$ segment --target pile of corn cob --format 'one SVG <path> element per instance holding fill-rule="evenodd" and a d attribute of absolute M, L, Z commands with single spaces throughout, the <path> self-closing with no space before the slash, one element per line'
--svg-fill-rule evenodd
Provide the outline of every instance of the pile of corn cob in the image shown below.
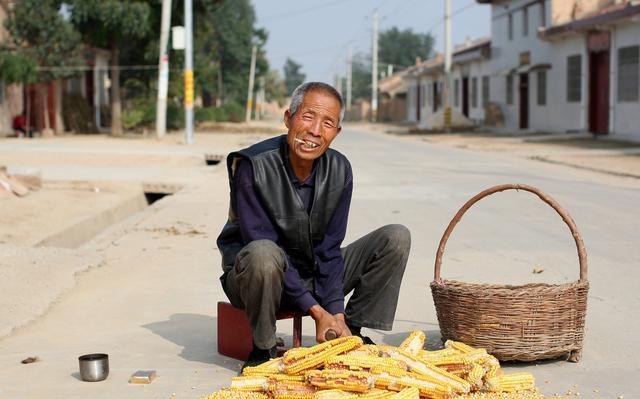
<path fill-rule="evenodd" d="M 482 349 L 477 349 L 460 342 L 447 341 L 444 349 L 435 351 L 424 351 L 425 333 L 415 330 L 399 347 L 380 345 L 364 345 L 360 337 L 343 337 L 308 348 L 295 348 L 286 352 L 283 357 L 274 359 L 256 367 L 245 367 L 242 376 L 232 378 L 231 386 L 206 397 L 206 399 L 435 399 L 479 399 L 483 398 L 518 399 L 545 399 L 537 391 L 533 376 L 526 372 L 505 374 L 500 367 L 499 361 Z"/>

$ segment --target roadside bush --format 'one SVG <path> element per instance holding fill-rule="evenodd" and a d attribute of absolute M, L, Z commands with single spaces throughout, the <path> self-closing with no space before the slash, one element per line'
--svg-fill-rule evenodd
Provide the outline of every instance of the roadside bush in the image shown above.
<path fill-rule="evenodd" d="M 204 107 L 195 109 L 194 118 L 196 122 L 213 121 L 220 121 L 221 117 L 221 109 L 214 107 Z"/>
<path fill-rule="evenodd" d="M 224 119 L 225 121 L 236 122 L 241 122 L 245 120 L 245 114 L 246 110 L 242 105 L 236 102 L 229 102 L 224 104 L 219 108 L 222 110 Z"/>
<path fill-rule="evenodd" d="M 148 100 L 140 100 L 136 101 L 133 101 L 129 107 L 123 110 L 121 118 L 123 127 L 126 129 L 133 129 L 152 126 L 155 122 L 155 104 Z"/>
<path fill-rule="evenodd" d="M 243 106 L 235 102 L 228 102 L 219 107 L 204 107 L 195 109 L 194 118 L 196 122 L 214 121 L 217 122 L 240 122 L 244 121 L 245 115 L 245 110 Z"/>
<path fill-rule="evenodd" d="M 167 105 L 167 109 L 166 118 L 167 116 L 166 125 L 167 129 L 173 130 L 180 129 L 184 128 L 184 109 L 182 103 L 170 102 Z M 154 112 L 153 117 L 153 121 L 155 124 L 155 108 L 153 108 Z"/>

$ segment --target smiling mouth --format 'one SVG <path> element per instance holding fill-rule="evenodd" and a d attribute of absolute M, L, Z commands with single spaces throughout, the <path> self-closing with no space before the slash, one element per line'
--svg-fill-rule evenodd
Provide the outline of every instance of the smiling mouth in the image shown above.
<path fill-rule="evenodd" d="M 294 138 L 295 141 L 299 143 L 304 145 L 306 147 L 311 149 L 319 147 L 319 144 L 317 144 L 307 140 L 297 139 L 299 138 Z"/>

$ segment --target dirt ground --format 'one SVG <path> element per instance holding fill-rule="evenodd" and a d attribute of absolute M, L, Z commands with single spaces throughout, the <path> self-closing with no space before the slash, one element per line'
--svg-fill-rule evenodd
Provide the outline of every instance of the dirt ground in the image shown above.
<path fill-rule="evenodd" d="M 170 397 L 166 392 L 178 392 L 181 397 L 196 397 L 233 376 L 238 368 L 227 365 L 228 359 L 214 358 L 214 366 L 210 366 L 215 340 L 214 329 L 212 285 L 218 286 L 210 260 L 219 226 L 217 219 L 227 211 L 226 174 L 223 167 L 210 167 L 204 162 L 207 155 L 223 156 L 230 151 L 284 131 L 278 123 L 247 125 L 213 125 L 197 133 L 194 146 L 184 146 L 181 133 L 173 133 L 160 140 L 150 137 L 69 136 L 30 140 L 0 139 L 0 166 L 38 168 L 44 180 L 43 188 L 26 196 L 0 199 L 0 293 L 0 307 L 7 310 L 0 322 L 0 338 L 12 344 L 0 356 L 6 381 L 20 381 L 13 388 L 27 393 L 37 371 L 43 378 L 34 384 L 32 397 L 42 397 L 45 391 L 53 397 Z M 583 137 L 517 136 L 470 133 L 411 135 L 397 127 L 365 124 L 363 128 L 384 132 L 390 130 L 403 139 L 459 148 L 466 151 L 446 151 L 452 162 L 459 162 L 472 152 L 501 153 L 512 163 L 514 157 L 543 162 L 542 170 L 559 170 L 559 164 L 578 169 L 569 175 L 615 181 L 616 187 L 640 186 L 640 145 Z M 75 375 L 78 354 L 104 347 L 105 343 L 112 345 L 105 350 L 114 355 L 113 376 L 102 385 L 79 384 Z M 442 212 L 437 206 L 426 216 L 410 208 L 425 205 L 410 196 L 428 189 L 426 183 L 393 188 L 410 197 L 409 207 L 395 213 L 391 218 L 426 219 L 425 230 L 432 231 Z M 571 373 L 571 380 L 587 386 L 591 361 L 571 368 L 559 363 L 540 366 L 536 372 L 545 386 L 557 372 Z M 160 367 L 161 377 L 144 392 L 129 390 L 125 380 L 135 368 Z M 375 205 L 381 191 L 372 184 L 367 191 L 360 191 L 366 209 L 349 221 L 356 226 L 368 217 L 367 211 L 381 213 L 389 204 Z M 148 188 L 177 187 L 180 195 L 168 196 L 151 207 L 141 203 Z M 403 337 L 410 328 L 436 329 L 438 324 L 411 325 L 416 309 L 407 309 L 398 320 Z M 582 225 L 604 235 L 607 230 L 602 221 L 583 213 Z M 616 314 L 599 299 L 590 305 L 601 318 Z M 21 357 L 37 353 L 45 360 L 28 367 L 18 364 Z M 87 337 L 79 324 L 61 325 L 68 321 L 86 320 L 97 336 Z M 384 175 L 387 164 L 381 160 L 372 174 Z M 592 253 L 595 271 L 607 264 Z M 404 304 L 413 303 L 415 293 L 407 289 Z M 634 393 L 630 385 L 624 390 L 610 387 L 612 392 Z M 606 245 L 620 245 L 613 232 Z M 553 393 L 568 383 L 553 381 Z M 407 283 L 423 291 L 422 280 Z M 468 247 L 467 256 L 478 256 L 474 247 Z M 611 375 L 632 371 L 611 369 Z M 621 249 L 618 256 L 635 256 Z M 389 142 L 382 139 L 380 146 L 388 149 Z M 366 178 L 360 181 L 360 188 L 367 185 Z M 113 324 L 124 328 L 114 332 Z M 369 157 L 368 152 L 353 156 Z M 624 216 L 623 223 L 634 223 Z M 617 351 L 610 359 L 619 359 Z M 584 211 L 576 205 L 578 215 Z M 620 198 L 627 198 L 620 189 Z"/>

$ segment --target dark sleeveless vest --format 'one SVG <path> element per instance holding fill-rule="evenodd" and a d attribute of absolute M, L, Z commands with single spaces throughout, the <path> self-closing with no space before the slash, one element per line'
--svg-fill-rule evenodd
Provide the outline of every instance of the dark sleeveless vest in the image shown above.
<path fill-rule="evenodd" d="M 241 159 L 249 160 L 252 165 L 254 177 L 253 186 L 267 213 L 277 229 L 283 248 L 297 268 L 302 279 L 307 280 L 313 277 L 315 266 L 314 245 L 322 240 L 327 227 L 337 207 L 345 187 L 350 164 L 344 155 L 330 148 L 316 161 L 314 197 L 309 215 L 288 176 L 285 164 L 285 152 L 289 150 L 285 134 L 261 142 L 242 150 L 230 153 L 227 158 L 227 165 L 231 196 L 228 220 L 217 240 L 217 245 L 222 255 L 223 281 L 226 274 L 234 265 L 236 256 L 244 245 L 242 239 L 238 223 L 238 216 L 235 209 L 233 178 L 237 162 Z"/>

